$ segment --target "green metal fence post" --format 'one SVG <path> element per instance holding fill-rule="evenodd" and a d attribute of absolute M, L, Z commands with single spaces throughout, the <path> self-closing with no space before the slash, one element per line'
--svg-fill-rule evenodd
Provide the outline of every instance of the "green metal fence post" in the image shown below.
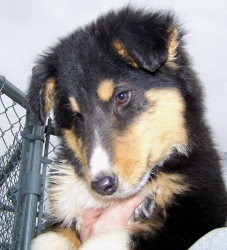
<path fill-rule="evenodd" d="M 20 231 L 19 230 L 22 224 L 21 220 L 22 210 L 21 203 L 22 205 L 21 195 L 22 197 L 22 191 L 21 187 L 22 187 L 24 183 L 25 175 L 28 165 L 28 157 L 30 149 L 30 140 L 23 135 L 24 133 L 32 134 L 32 132 L 33 124 L 32 124 L 29 112 L 27 112 L 24 130 L 22 134 L 23 139 L 22 143 L 21 160 L 19 172 L 18 187 L 18 197 L 14 212 L 15 214 L 15 221 L 13 226 L 12 239 L 12 243 L 11 250 L 15 250 L 19 248 L 19 235 Z"/>
<path fill-rule="evenodd" d="M 0 193 L 0 221 L 1 231 L 4 235 L 0 235 L 0 249 L 9 250 L 30 250 L 31 242 L 37 232 L 40 232 L 43 223 L 44 203 L 44 195 L 45 179 L 47 168 L 49 161 L 48 156 L 50 137 L 54 130 L 50 120 L 47 127 L 47 131 L 45 131 L 45 126 L 41 126 L 32 118 L 32 114 L 28 111 L 26 103 L 26 94 L 19 89 L 2 76 L 0 74 L 0 101 L 3 105 L 4 110 L 0 112 L 1 117 L 5 115 L 10 127 L 2 130 L 0 126 L 0 139 L 2 139 L 8 150 L 9 159 L 0 161 L 4 167 L 0 166 L 0 185 L 4 186 Z M 13 146 L 18 147 L 14 150 L 10 150 L 4 139 L 5 133 L 9 132 L 13 136 L 14 140 L 18 140 L 13 130 L 14 126 L 16 127 L 17 123 L 11 122 L 10 112 L 13 111 L 20 122 L 21 117 L 17 116 L 17 110 L 13 107 L 17 104 L 27 111 L 24 129 L 20 135 L 22 140 L 18 145 L 13 142 Z M 10 105 L 4 105 L 5 97 L 9 98 L 14 102 Z M 44 150 L 44 136 L 46 132 L 45 146 Z M 3 159 L 0 154 L 0 160 Z"/>
<path fill-rule="evenodd" d="M 35 123 L 33 129 L 31 147 L 28 166 L 26 173 L 24 186 L 22 192 L 24 196 L 24 203 L 23 207 L 24 207 L 22 218 L 23 223 L 21 228 L 20 239 L 20 250 L 29 250 L 30 248 L 31 241 L 33 238 L 35 229 L 37 213 L 37 206 L 39 198 L 41 194 L 41 165 L 42 155 L 44 140 L 44 134 L 45 126 L 41 126 Z"/>
<path fill-rule="evenodd" d="M 52 124 L 51 119 L 48 119 L 48 123 L 46 129 L 46 137 L 45 141 L 44 154 L 42 160 L 43 164 L 42 169 L 42 193 L 39 202 L 38 215 L 37 228 L 37 232 L 35 233 L 39 234 L 41 232 L 43 221 L 43 214 L 44 204 L 45 194 L 44 196 L 45 188 L 45 184 L 47 172 L 47 167 L 48 163 L 51 163 L 51 160 L 48 159 L 49 150 L 50 140 L 51 130 Z"/>

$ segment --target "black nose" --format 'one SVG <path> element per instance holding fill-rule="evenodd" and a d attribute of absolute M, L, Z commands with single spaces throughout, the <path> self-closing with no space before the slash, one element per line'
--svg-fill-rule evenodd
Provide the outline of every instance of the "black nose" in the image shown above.
<path fill-rule="evenodd" d="M 93 189 L 98 193 L 102 195 L 111 195 L 116 191 L 118 183 L 117 177 L 114 175 L 112 176 L 106 176 L 101 178 L 96 181 L 92 181 L 91 184 L 92 189 Z"/>

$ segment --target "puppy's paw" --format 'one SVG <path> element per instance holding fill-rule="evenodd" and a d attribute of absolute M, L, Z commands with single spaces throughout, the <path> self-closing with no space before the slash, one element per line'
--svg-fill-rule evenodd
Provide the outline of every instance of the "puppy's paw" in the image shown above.
<path fill-rule="evenodd" d="M 128 231 L 123 229 L 119 229 L 121 230 L 111 230 L 94 236 L 90 238 L 81 246 L 80 250 L 91 250 L 95 249 L 102 250 L 129 250 L 130 248 L 130 236 Z"/>
<path fill-rule="evenodd" d="M 31 248 L 31 250 L 74 250 L 78 249 L 73 242 L 72 242 L 66 237 L 62 234 L 58 232 L 49 231 L 49 232 L 41 234 L 36 238 L 32 241 Z"/>

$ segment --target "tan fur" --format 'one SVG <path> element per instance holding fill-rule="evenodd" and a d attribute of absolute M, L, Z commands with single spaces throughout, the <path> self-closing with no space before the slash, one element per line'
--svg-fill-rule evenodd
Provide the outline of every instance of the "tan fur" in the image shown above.
<path fill-rule="evenodd" d="M 145 186 L 144 191 L 148 193 L 153 193 L 154 199 L 156 204 L 160 206 L 161 208 L 166 209 L 172 202 L 175 194 L 181 194 L 189 190 L 189 186 L 185 184 L 183 176 L 179 174 L 173 174 L 159 173 L 156 179 L 152 180 L 149 184 Z"/>
<path fill-rule="evenodd" d="M 177 28 L 173 27 L 170 32 L 169 40 L 168 45 L 168 57 L 166 62 L 166 66 L 167 65 L 172 68 L 177 70 L 178 69 L 180 68 L 180 64 L 179 66 L 175 61 L 176 61 L 177 53 L 177 49 L 179 45 L 178 34 Z"/>
<path fill-rule="evenodd" d="M 163 160 L 163 156 L 168 156 L 171 152 L 173 147 L 175 147 L 179 153 L 187 154 L 188 140 L 187 131 L 184 116 L 185 108 L 185 104 L 182 96 L 178 89 L 174 88 L 166 88 L 164 89 L 160 89 L 152 90 L 148 91 L 145 95 L 149 101 L 151 105 L 149 119 L 150 125 L 148 133 L 150 138 L 151 146 L 152 147 L 151 152 L 150 162 L 155 163 L 161 159 Z"/>
<path fill-rule="evenodd" d="M 101 100 L 105 102 L 109 101 L 113 94 L 114 90 L 114 85 L 112 80 L 105 80 L 101 82 L 98 87 L 97 91 L 98 95 L 101 99 Z"/>
<path fill-rule="evenodd" d="M 130 55 L 128 51 L 125 47 L 123 43 L 119 40 L 116 40 L 113 42 L 113 46 L 120 56 L 126 60 L 129 64 L 136 68 L 140 67 L 139 66 L 138 63 L 137 63 L 135 58 L 132 58 L 134 57 Z"/>
<path fill-rule="evenodd" d="M 44 85 L 42 89 L 43 99 L 44 97 L 43 104 L 43 111 L 45 115 L 48 115 L 50 111 L 53 107 L 54 103 L 54 98 L 56 87 L 56 82 L 55 78 L 49 78 L 45 84 Z"/>
<path fill-rule="evenodd" d="M 82 140 L 77 138 L 75 133 L 76 132 L 70 129 L 65 129 L 63 135 L 65 140 L 67 144 L 75 154 L 76 156 L 81 162 L 85 167 L 87 164 L 87 162 L 85 150 L 83 149 L 83 145 Z"/>
<path fill-rule="evenodd" d="M 155 182 L 156 183 L 153 184 L 158 186 L 158 188 L 155 201 L 159 206 L 164 208 L 165 207 L 171 204 L 174 196 L 176 194 L 181 194 L 189 190 L 189 187 L 185 184 L 183 184 L 183 177 L 179 175 L 175 174 L 169 174 L 161 173 L 159 177 Z"/>
<path fill-rule="evenodd" d="M 73 245 L 74 249 L 79 249 L 79 248 L 81 244 L 80 240 L 78 239 L 76 233 L 74 232 L 76 231 L 69 228 L 61 228 L 55 232 L 57 232 L 57 233 L 66 238 L 67 238 L 68 241 Z"/>
<path fill-rule="evenodd" d="M 72 95 L 70 98 L 69 96 L 69 100 L 73 111 L 79 113 L 80 113 L 80 108 L 76 100 Z"/>
<path fill-rule="evenodd" d="M 136 185 L 144 174 L 152 170 L 147 167 L 151 168 L 165 160 L 172 152 L 173 148 L 177 149 L 179 153 L 186 154 L 187 144 L 187 132 L 184 119 L 184 112 L 185 108 L 183 99 L 177 89 L 173 88 L 166 89 L 149 90 L 145 95 L 149 103 L 148 110 L 140 114 L 136 120 L 127 130 L 113 138 L 113 149 L 114 163 L 113 161 L 114 170 L 121 182 L 128 183 L 128 185 Z"/>
<path fill-rule="evenodd" d="M 150 235 L 154 234 L 162 228 L 163 224 L 162 222 L 155 220 L 148 220 L 145 222 L 144 220 L 143 223 L 137 222 L 134 223 L 128 226 L 128 230 L 132 233 L 136 235 L 137 234 L 144 234 L 149 233 Z"/>

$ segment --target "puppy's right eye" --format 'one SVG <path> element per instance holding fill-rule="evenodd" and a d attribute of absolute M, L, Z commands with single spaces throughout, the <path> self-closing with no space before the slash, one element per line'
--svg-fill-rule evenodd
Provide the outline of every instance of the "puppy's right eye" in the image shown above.
<path fill-rule="evenodd" d="M 72 116 L 69 116 L 68 121 L 71 122 L 83 122 L 84 118 L 82 114 L 75 112 L 70 115 Z"/>

